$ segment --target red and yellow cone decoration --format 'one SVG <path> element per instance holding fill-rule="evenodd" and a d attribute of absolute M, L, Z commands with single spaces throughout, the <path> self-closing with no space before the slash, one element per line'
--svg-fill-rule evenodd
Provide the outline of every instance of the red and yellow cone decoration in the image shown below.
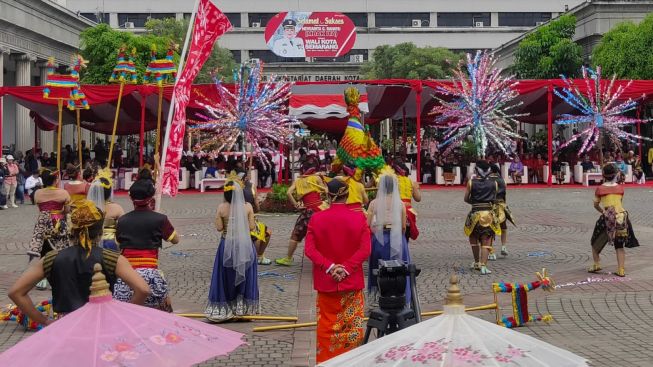
<path fill-rule="evenodd" d="M 360 97 L 358 90 L 354 86 L 346 89 L 344 93 L 349 115 L 348 125 L 338 147 L 336 154 L 336 158 L 333 163 L 334 171 L 340 170 L 342 165 L 353 166 L 357 167 L 356 176 L 361 175 L 363 171 L 378 172 L 386 165 L 380 149 L 376 144 L 366 129 L 361 122 L 361 114 L 358 106 Z"/>

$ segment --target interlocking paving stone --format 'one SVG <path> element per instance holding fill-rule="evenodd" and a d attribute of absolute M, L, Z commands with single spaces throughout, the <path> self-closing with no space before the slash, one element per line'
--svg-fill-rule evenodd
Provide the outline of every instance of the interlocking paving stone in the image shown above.
<path fill-rule="evenodd" d="M 585 268 L 591 261 L 589 239 L 598 214 L 591 206 L 593 189 L 509 189 L 508 202 L 517 219 L 517 228 L 509 226 L 509 257 L 490 263 L 491 275 L 481 276 L 469 270 L 472 255 L 461 228 L 469 206 L 462 202 L 463 191 L 459 189 L 424 191 L 423 202 L 415 205 L 419 215 L 420 238 L 410 244 L 411 257 L 422 270 L 417 282 L 423 310 L 441 309 L 450 273 L 458 273 L 466 304 L 473 306 L 492 302 L 491 283 L 498 281 L 535 281 L 534 272 L 546 267 L 561 287 L 552 293 L 533 291 L 529 297 L 531 314 L 552 314 L 555 321 L 549 324 L 535 323 L 517 330 L 589 358 L 594 366 L 653 366 L 653 349 L 648 341 L 653 333 L 653 264 L 650 248 L 653 237 L 653 200 L 649 189 L 628 186 L 624 203 L 630 213 L 641 247 L 627 250 L 627 277 L 621 281 L 595 281 L 599 279 L 615 279 L 616 259 L 612 250 L 607 247 L 603 257 L 604 274 L 587 274 Z M 219 235 L 213 227 L 213 215 L 222 195 L 216 194 L 182 195 L 174 199 L 164 199 L 163 208 L 183 237 L 180 246 L 165 247 L 161 252 L 161 266 L 170 285 L 175 311 L 201 313 L 205 305 Z M 248 344 L 230 355 L 205 362 L 199 366 L 304 366 L 314 362 L 314 328 L 253 334 L 251 327 L 276 324 L 269 322 L 241 322 L 218 325 L 245 333 Z M 269 271 L 279 274 L 259 277 L 262 314 L 298 316 L 304 321 L 314 318 L 312 289 L 310 279 L 310 262 L 303 259 L 301 244 L 293 267 L 259 266 L 259 272 Z M 28 265 L 25 254 L 36 216 L 36 207 L 27 205 L 17 209 L 0 211 L 0 305 L 8 304 L 7 289 Z M 261 219 L 274 231 L 267 255 L 271 259 L 285 255 L 289 235 L 296 217 L 292 215 L 262 215 Z M 31 334 L 12 322 L 0 322 L 0 352 Z M 509 295 L 500 298 L 502 314 L 511 314 Z M 483 311 L 474 314 L 490 321 L 495 319 L 494 311 Z M 34 292 L 31 297 L 36 301 L 48 298 L 50 292 Z M 132 208 L 125 197 L 121 195 L 117 200 L 126 208 Z"/>

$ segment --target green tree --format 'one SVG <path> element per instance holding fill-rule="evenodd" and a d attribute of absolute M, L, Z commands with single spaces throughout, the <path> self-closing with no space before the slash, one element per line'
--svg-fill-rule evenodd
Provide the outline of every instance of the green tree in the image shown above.
<path fill-rule="evenodd" d="M 123 45 L 127 46 L 130 51 L 134 47 L 136 50 L 135 64 L 139 75 L 139 80 L 144 75 L 145 69 L 150 60 L 151 45 L 156 45 L 160 58 L 164 58 L 169 44 L 169 39 L 152 35 L 143 35 L 139 36 L 126 32 L 119 31 L 112 29 L 108 24 L 100 24 L 83 31 L 80 36 L 80 41 L 81 55 L 89 61 L 87 69 L 82 71 L 82 83 L 87 84 L 108 84 L 110 76 L 115 65 L 119 48 Z"/>
<path fill-rule="evenodd" d="M 223 77 L 224 81 L 229 82 L 233 81 L 233 70 L 235 66 L 235 62 L 232 54 L 228 49 L 222 48 L 215 44 L 211 54 L 205 63 L 202 69 L 194 81 L 196 83 L 213 83 L 211 73 L 217 70 L 219 75 Z M 151 19 L 146 22 L 145 27 L 148 31 L 148 34 L 164 37 L 171 40 L 177 44 L 183 46 L 189 24 L 189 20 L 183 20 L 179 21 L 171 17 L 166 19 Z"/>
<path fill-rule="evenodd" d="M 527 79 L 540 79 L 557 78 L 561 75 L 572 77 L 578 74 L 583 61 L 582 56 L 582 47 L 573 42 L 572 38 L 575 32 L 576 18 L 571 15 L 564 15 L 539 28 L 527 36 L 521 41 L 515 54 L 515 62 L 514 67 L 517 77 Z"/>
<path fill-rule="evenodd" d="M 595 66 L 601 66 L 604 74 L 607 76 L 615 75 L 619 78 L 634 79 L 653 79 L 653 53 L 650 51 L 653 44 L 653 13 L 651 13 L 641 22 L 637 25 L 629 21 L 623 22 L 605 34 L 599 44 L 594 50 L 592 56 L 592 64 Z"/>
<path fill-rule="evenodd" d="M 373 60 L 366 62 L 363 66 L 362 71 L 366 78 L 371 79 L 384 79 L 391 78 L 414 79 L 440 79 L 445 78 L 451 75 L 451 71 L 456 67 L 461 55 L 455 53 L 445 48 L 425 47 L 418 47 L 411 42 L 398 44 L 394 46 L 385 45 L 379 46 L 373 51 Z"/>

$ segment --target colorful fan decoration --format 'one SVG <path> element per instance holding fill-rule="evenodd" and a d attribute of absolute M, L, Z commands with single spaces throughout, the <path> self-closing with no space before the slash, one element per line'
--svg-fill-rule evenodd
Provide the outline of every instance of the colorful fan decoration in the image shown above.
<path fill-rule="evenodd" d="M 190 131 L 201 133 L 201 144 L 198 148 L 219 151 L 231 151 L 240 139 L 244 139 L 245 143 L 251 145 L 251 153 L 260 158 L 265 165 L 269 161 L 264 153 L 264 148 L 258 144 L 264 138 L 269 138 L 283 144 L 289 143 L 293 136 L 293 125 L 300 123 L 294 118 L 287 115 L 287 102 L 290 98 L 292 83 L 285 82 L 280 78 L 274 75 L 268 77 L 268 82 L 261 83 L 263 75 L 263 67 L 259 60 L 248 64 L 244 64 L 234 71 L 234 79 L 235 89 L 232 93 L 216 76 L 215 82 L 220 104 L 214 104 L 207 100 L 198 102 L 206 111 L 197 115 L 198 119 L 188 119 Z"/>
<path fill-rule="evenodd" d="M 117 63 L 113 70 L 111 75 L 109 81 L 117 83 L 119 82 L 126 83 L 137 84 L 138 80 L 138 76 L 134 60 L 136 55 L 136 49 L 133 47 L 127 59 L 126 54 L 127 47 L 123 45 L 119 50 L 117 58 Z"/>
<path fill-rule="evenodd" d="M 8 305 L 4 311 L 0 312 L 0 321 L 14 321 L 18 324 L 23 326 L 27 330 L 31 330 L 33 331 L 40 330 L 45 326 L 37 323 L 24 313 L 15 305 Z M 51 304 L 50 300 L 45 300 L 35 305 L 36 310 L 47 315 L 51 314 Z"/>
<path fill-rule="evenodd" d="M 54 99 L 67 100 L 67 106 L 69 110 L 84 109 L 89 109 L 90 107 L 85 95 L 82 91 L 79 83 L 81 69 L 87 67 L 87 61 L 80 55 L 73 56 L 73 63 L 70 74 L 59 74 L 55 73 L 56 66 L 52 57 L 48 59 L 47 68 L 47 76 L 43 93 L 43 99 Z"/>
<path fill-rule="evenodd" d="M 166 84 L 174 84 L 176 78 L 177 68 L 173 60 L 176 45 L 171 44 L 164 59 L 157 59 L 157 47 L 153 44 L 151 47 L 151 60 L 147 67 L 143 80 L 145 84 L 155 84 L 159 86 L 162 86 Z"/>
<path fill-rule="evenodd" d="M 535 289 L 540 288 L 545 291 L 552 292 L 555 286 L 553 281 L 548 274 L 547 269 L 542 269 L 542 271 L 536 273 L 538 280 L 530 283 L 506 283 L 508 282 L 493 283 L 493 289 L 494 293 L 511 293 L 512 297 L 513 316 L 506 316 L 499 318 L 497 315 L 498 324 L 505 327 L 510 328 L 522 326 L 529 322 L 536 321 L 543 321 L 548 322 L 553 320 L 552 315 L 534 316 L 528 312 L 528 292 Z"/>
<path fill-rule="evenodd" d="M 579 156 L 591 150 L 599 141 L 603 133 L 613 143 L 618 146 L 620 139 L 635 143 L 640 139 L 649 140 L 648 138 L 627 132 L 622 129 L 626 126 L 650 121 L 625 116 L 626 113 L 637 109 L 637 102 L 630 99 L 620 102 L 622 95 L 633 81 L 629 81 L 626 85 L 620 85 L 615 89 L 615 75 L 609 83 L 602 83 L 601 67 L 597 67 L 596 71 L 589 68 L 583 67 L 582 72 L 586 90 L 583 94 L 574 81 L 561 76 L 567 87 L 560 90 L 554 88 L 554 93 L 570 106 L 579 111 L 581 115 L 563 114 L 556 119 L 555 124 L 562 125 L 588 124 L 585 128 L 570 138 L 561 148 L 565 147 L 581 138 L 583 142 L 578 152 Z"/>
<path fill-rule="evenodd" d="M 513 101 L 519 94 L 514 88 L 518 83 L 512 76 L 505 78 L 501 76 L 501 69 L 495 68 L 496 61 L 490 54 L 478 51 L 475 56 L 467 53 L 466 66 L 462 60 L 454 75 L 451 85 L 441 85 L 437 88 L 437 92 L 450 98 L 445 99 L 435 96 L 439 103 L 430 113 L 437 115 L 436 121 L 447 129 L 440 147 L 444 149 L 443 154 L 447 155 L 454 149 L 462 144 L 469 135 L 474 143 L 478 157 L 484 158 L 490 145 L 508 155 L 513 139 L 520 139 L 519 135 L 513 131 L 518 122 L 515 118 L 526 115 L 514 113 L 510 111 L 522 104 Z"/>
<path fill-rule="evenodd" d="M 332 169 L 336 173 L 344 166 L 354 166 L 357 168 L 355 176 L 358 180 L 363 171 L 378 172 L 386 165 L 380 148 L 376 145 L 369 132 L 363 125 L 361 121 L 361 115 L 359 107 L 360 93 L 355 87 L 349 87 L 344 92 L 347 111 L 349 113 L 348 124 L 336 152 L 336 157 L 333 162 Z"/>

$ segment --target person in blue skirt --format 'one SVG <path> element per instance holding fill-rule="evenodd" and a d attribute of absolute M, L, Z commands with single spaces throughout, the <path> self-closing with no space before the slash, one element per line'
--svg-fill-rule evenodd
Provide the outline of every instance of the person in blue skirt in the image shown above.
<path fill-rule="evenodd" d="M 215 225 L 217 230 L 221 233 L 221 238 L 214 264 L 209 291 L 209 300 L 204 313 L 207 319 L 216 322 L 222 322 L 238 316 L 259 314 L 259 293 L 257 275 L 257 261 L 256 250 L 250 236 L 250 232 L 255 229 L 255 220 L 252 206 L 244 200 L 243 185 L 238 178 L 234 177 L 224 185 L 224 202 L 218 206 Z"/>
<path fill-rule="evenodd" d="M 372 233 L 372 247 L 368 269 L 368 297 L 374 304 L 378 298 L 377 276 L 372 272 L 378 267 L 379 260 L 403 260 L 406 264 L 410 262 L 408 243 L 404 235 L 407 223 L 405 206 L 400 199 L 398 179 L 396 175 L 389 170 L 380 175 L 376 198 L 370 203 L 367 213 L 368 224 Z M 410 300 L 410 288 L 407 282 L 406 295 L 408 303 Z"/>

